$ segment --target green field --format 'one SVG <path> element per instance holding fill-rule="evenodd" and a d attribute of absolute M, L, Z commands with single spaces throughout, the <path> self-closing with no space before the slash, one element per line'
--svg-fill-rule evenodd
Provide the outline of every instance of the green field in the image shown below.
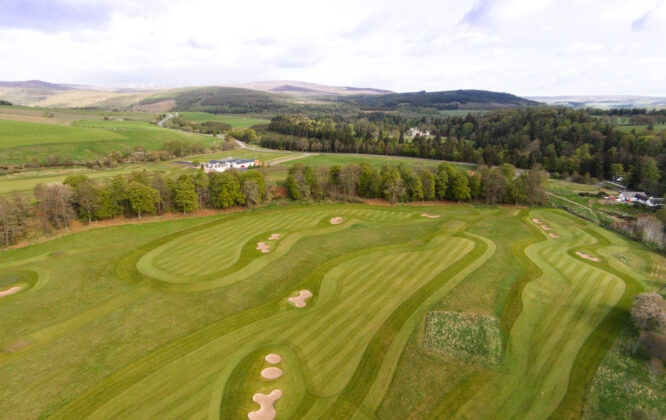
<path fill-rule="evenodd" d="M 228 124 L 233 128 L 248 128 L 255 125 L 271 123 L 269 119 L 256 118 L 240 115 L 229 115 L 227 114 L 217 115 L 204 112 L 181 112 L 180 114 L 182 118 L 188 121 L 202 122 L 213 121 Z"/>
<path fill-rule="evenodd" d="M 0 298 L 0 396 L 4 418 L 200 418 L 241 419 L 260 407 L 251 400 L 254 393 L 280 389 L 284 395 L 275 405 L 279 418 L 373 419 L 398 418 L 578 418 L 585 408 L 585 398 L 599 366 L 616 362 L 604 357 L 628 322 L 627 310 L 635 293 L 664 284 L 661 259 L 639 245 L 558 210 L 460 206 L 438 207 L 388 207 L 346 204 L 279 205 L 213 217 L 110 227 L 83 232 L 0 254 L 0 288 L 22 285 L 21 293 Z M 431 311 L 471 314 L 452 318 L 462 320 L 432 328 L 428 337 L 443 348 L 460 341 L 455 354 L 429 352 L 424 343 L 426 318 Z M 260 377 L 267 353 L 280 353 L 283 376 L 273 381 Z M 314 294 L 300 309 L 287 301 L 304 289 Z M 475 354 L 496 354 L 488 367 L 476 362 Z M 598 263 L 579 258 L 576 250 L 601 258 Z M 265 255 L 256 249 L 258 241 L 271 245 Z M 343 218 L 340 224 L 329 223 L 334 216 Z M 432 219 L 420 216 L 424 212 L 441 217 Z M 625 416 L 621 407 L 610 415 Z M 278 240 L 267 240 L 274 233 L 282 235 Z M 534 219 L 553 228 L 544 230 Z"/>
<path fill-rule="evenodd" d="M 213 159 L 220 159 L 228 157 L 247 159 L 254 159 L 267 162 L 288 157 L 302 155 L 302 153 L 294 152 L 265 152 L 246 149 L 236 149 L 231 151 L 217 152 L 203 155 L 199 155 L 187 157 L 188 161 L 198 160 L 202 162 L 206 162 Z M 180 161 L 184 159 L 176 159 Z"/>
<path fill-rule="evenodd" d="M 179 170 L 175 166 L 171 166 L 164 164 L 146 163 L 144 164 L 137 164 L 125 165 L 117 168 L 97 170 L 90 170 L 82 168 L 60 169 L 46 169 L 39 171 L 26 172 L 13 175 L 8 175 L 0 176 L 0 194 L 5 194 L 14 191 L 32 191 L 37 184 L 62 183 L 67 176 L 74 175 L 83 174 L 90 178 L 100 181 L 111 178 L 116 175 L 129 174 L 134 171 L 141 171 L 145 170 L 150 171 L 175 172 Z"/>
<path fill-rule="evenodd" d="M 0 119 L 0 164 L 24 164 L 36 159 L 40 161 L 54 155 L 75 160 L 90 160 L 99 159 L 114 151 L 121 151 L 141 146 L 148 150 L 159 150 L 167 141 L 199 142 L 210 144 L 215 140 L 211 137 L 162 128 L 145 121 L 123 120 L 104 121 L 99 113 L 95 118 L 70 122 L 69 125 L 60 125 L 41 122 L 21 121 Z"/>
<path fill-rule="evenodd" d="M 336 165 L 359 164 L 363 162 L 368 162 L 373 166 L 379 168 L 385 163 L 395 166 L 402 164 L 412 168 L 434 168 L 443 162 L 439 161 L 396 156 L 370 155 L 338 154 L 312 154 L 311 156 L 296 160 L 285 162 L 284 165 L 292 165 L 296 163 L 300 163 L 314 166 L 318 165 L 329 166 Z M 475 168 L 475 164 L 455 164 L 459 169 L 471 170 Z"/>

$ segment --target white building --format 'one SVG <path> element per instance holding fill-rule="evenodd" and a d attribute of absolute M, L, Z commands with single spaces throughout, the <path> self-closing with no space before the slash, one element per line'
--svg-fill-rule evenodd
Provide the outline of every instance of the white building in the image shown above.
<path fill-rule="evenodd" d="M 427 131 L 421 131 L 415 127 L 411 127 L 407 132 L 406 134 L 411 137 L 415 137 L 417 135 L 424 137 L 422 136 L 429 136 L 431 135 L 430 131 L 426 130 Z"/>
<path fill-rule="evenodd" d="M 643 192 L 623 191 L 618 197 L 619 200 L 623 202 L 635 202 L 640 203 L 646 205 L 650 207 L 661 207 L 664 203 L 664 199 L 650 196 Z"/>
<path fill-rule="evenodd" d="M 237 169 L 241 170 L 246 169 L 257 166 L 258 162 L 257 160 L 239 159 L 229 157 L 224 159 L 218 160 L 211 160 L 207 163 L 202 164 L 203 168 L 206 173 L 211 172 L 223 172 L 229 169 Z"/>

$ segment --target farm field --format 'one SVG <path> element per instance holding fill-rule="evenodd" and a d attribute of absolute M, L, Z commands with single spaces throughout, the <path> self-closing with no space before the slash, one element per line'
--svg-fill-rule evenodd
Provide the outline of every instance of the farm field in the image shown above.
<path fill-rule="evenodd" d="M 168 141 L 200 142 L 207 144 L 213 142 L 214 138 L 158 127 L 146 121 L 132 120 L 117 120 L 105 121 L 100 113 L 95 118 L 73 121 L 62 118 L 63 125 L 40 122 L 8 120 L 0 119 L 0 134 L 2 141 L 0 148 L 0 164 L 22 164 L 36 159 L 40 161 L 54 155 L 75 160 L 90 160 L 102 158 L 111 152 L 142 146 L 148 150 L 158 150 Z"/>
<path fill-rule="evenodd" d="M 190 121 L 201 122 L 212 121 L 229 124 L 233 128 L 248 128 L 255 125 L 271 123 L 269 119 L 255 118 L 242 115 L 231 115 L 225 114 L 221 115 L 217 115 L 204 112 L 180 112 L 179 114 L 186 120 Z"/>
<path fill-rule="evenodd" d="M 83 174 L 92 179 L 99 181 L 111 178 L 116 175 L 129 174 L 134 171 L 152 171 L 175 172 L 179 170 L 178 168 L 169 166 L 163 163 L 159 164 L 155 163 L 147 163 L 143 164 L 129 164 L 117 168 L 96 170 L 91 170 L 83 168 L 49 169 L 37 171 L 26 172 L 14 175 L 6 175 L 0 176 L 0 194 L 5 194 L 14 191 L 32 191 L 37 184 L 62 183 L 66 177 L 72 175 Z"/>
<path fill-rule="evenodd" d="M 294 152 L 270 152 L 256 151 L 248 149 L 235 149 L 230 151 L 217 152 L 201 155 L 192 156 L 182 159 L 175 159 L 178 160 L 184 160 L 191 161 L 198 160 L 204 162 L 215 159 L 220 159 L 230 157 L 246 159 L 250 159 L 254 158 L 263 162 L 270 162 L 270 161 L 289 157 L 302 155 L 302 153 Z"/>
<path fill-rule="evenodd" d="M 586 407 L 585 398 L 600 366 L 617 366 L 617 357 L 605 358 L 628 321 L 627 310 L 635 293 L 663 286 L 662 259 L 638 244 L 557 210 L 460 206 L 392 207 L 345 204 L 313 204 L 270 207 L 212 217 L 109 227 L 87 231 L 0 254 L 0 291 L 19 286 L 18 292 L 0 298 L 0 395 L 3 405 L 2 418 L 243 418 L 260 407 L 252 399 L 256 393 L 281 392 L 274 406 L 279 418 L 576 418 L 584 409 L 594 415 L 595 406 Z M 427 318 L 446 313 L 456 314 L 457 324 L 445 323 L 429 330 L 429 340 L 444 349 L 455 348 L 457 353 L 430 351 L 424 342 Z M 475 354 L 465 355 L 467 351 L 492 353 L 492 362 L 479 363 Z M 642 407 L 660 411 L 659 402 L 641 401 Z M 280 362 L 264 360 L 268 354 L 280 355 Z M 623 406 L 610 414 L 625 417 Z M 464 330 L 447 330 L 447 325 L 461 325 Z M 485 343 L 483 336 L 492 332 L 493 339 Z"/>

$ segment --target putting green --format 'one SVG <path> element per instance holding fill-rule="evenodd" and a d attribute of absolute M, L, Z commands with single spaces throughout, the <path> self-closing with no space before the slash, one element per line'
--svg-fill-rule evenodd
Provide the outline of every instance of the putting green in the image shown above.
<path fill-rule="evenodd" d="M 509 219 L 527 235 L 509 247 L 524 274 L 508 285 L 499 319 L 504 334 L 501 364 L 490 369 L 475 365 L 475 380 L 462 381 L 453 373 L 450 390 L 429 389 L 427 418 L 547 418 L 555 413 L 570 413 L 579 408 L 587 386 L 614 337 L 613 328 L 625 320 L 616 316 L 645 279 L 612 257 L 624 249 L 616 236 L 552 210 L 479 209 L 471 207 L 380 207 L 361 205 L 328 204 L 266 209 L 219 217 L 110 228 L 86 232 L 5 254 L 0 262 L 7 272 L 22 273 L 30 266 L 37 286 L 0 304 L 0 326 L 8 332 L 2 347 L 23 339 L 32 344 L 21 351 L 0 353 L 0 393 L 10 416 L 24 418 L 242 418 L 259 407 L 251 396 L 280 389 L 283 396 L 274 404 L 279 417 L 378 419 L 380 407 L 407 385 L 396 372 L 410 350 L 410 338 L 424 329 L 427 312 L 462 285 L 482 281 L 477 275 L 499 251 L 499 245 L 481 232 Z M 273 380 L 260 377 L 267 353 L 280 353 L 282 376 Z M 295 307 L 287 299 L 304 289 L 313 292 L 305 307 Z M 38 399 L 27 390 L 47 377 L 42 365 L 47 362 L 52 382 L 37 388 Z M 553 229 L 546 232 L 532 221 L 535 217 Z M 268 254 L 256 249 L 258 241 L 270 245 Z M 600 258 L 598 262 L 579 257 L 577 251 Z M 437 361 L 445 367 L 446 355 L 429 355 Z M 509 268 L 497 267 L 498 283 Z M 340 224 L 330 224 L 335 217 L 343 218 Z M 440 218 L 423 218 L 424 211 Z M 60 312 L 51 308 L 65 304 Z"/>

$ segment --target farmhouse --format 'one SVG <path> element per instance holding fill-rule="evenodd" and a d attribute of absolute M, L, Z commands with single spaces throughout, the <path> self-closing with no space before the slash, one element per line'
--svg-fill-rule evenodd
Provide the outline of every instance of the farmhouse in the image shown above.
<path fill-rule="evenodd" d="M 253 167 L 258 165 L 260 163 L 256 160 L 248 159 L 239 159 L 230 157 L 225 159 L 215 160 L 211 160 L 207 163 L 201 164 L 205 172 L 223 172 L 229 169 L 237 169 L 241 170 Z"/>
<path fill-rule="evenodd" d="M 625 191 L 618 196 L 618 200 L 622 202 L 633 202 L 640 203 L 646 205 L 650 207 L 661 207 L 664 203 L 664 199 L 650 196 L 643 192 L 639 192 Z"/>
<path fill-rule="evenodd" d="M 639 201 L 637 197 L 638 196 L 645 196 L 645 192 L 626 191 L 622 191 L 618 197 L 619 201 L 628 202 L 634 202 Z"/>
<path fill-rule="evenodd" d="M 413 137 L 417 136 L 415 135 L 424 136 L 429 136 L 431 135 L 430 131 L 426 130 L 427 131 L 421 131 L 418 129 L 414 127 L 412 127 L 407 131 L 407 135 Z"/>
<path fill-rule="evenodd" d="M 664 205 L 665 199 L 663 198 L 659 198 L 651 197 L 644 203 L 648 206 L 653 207 L 660 207 Z"/>

